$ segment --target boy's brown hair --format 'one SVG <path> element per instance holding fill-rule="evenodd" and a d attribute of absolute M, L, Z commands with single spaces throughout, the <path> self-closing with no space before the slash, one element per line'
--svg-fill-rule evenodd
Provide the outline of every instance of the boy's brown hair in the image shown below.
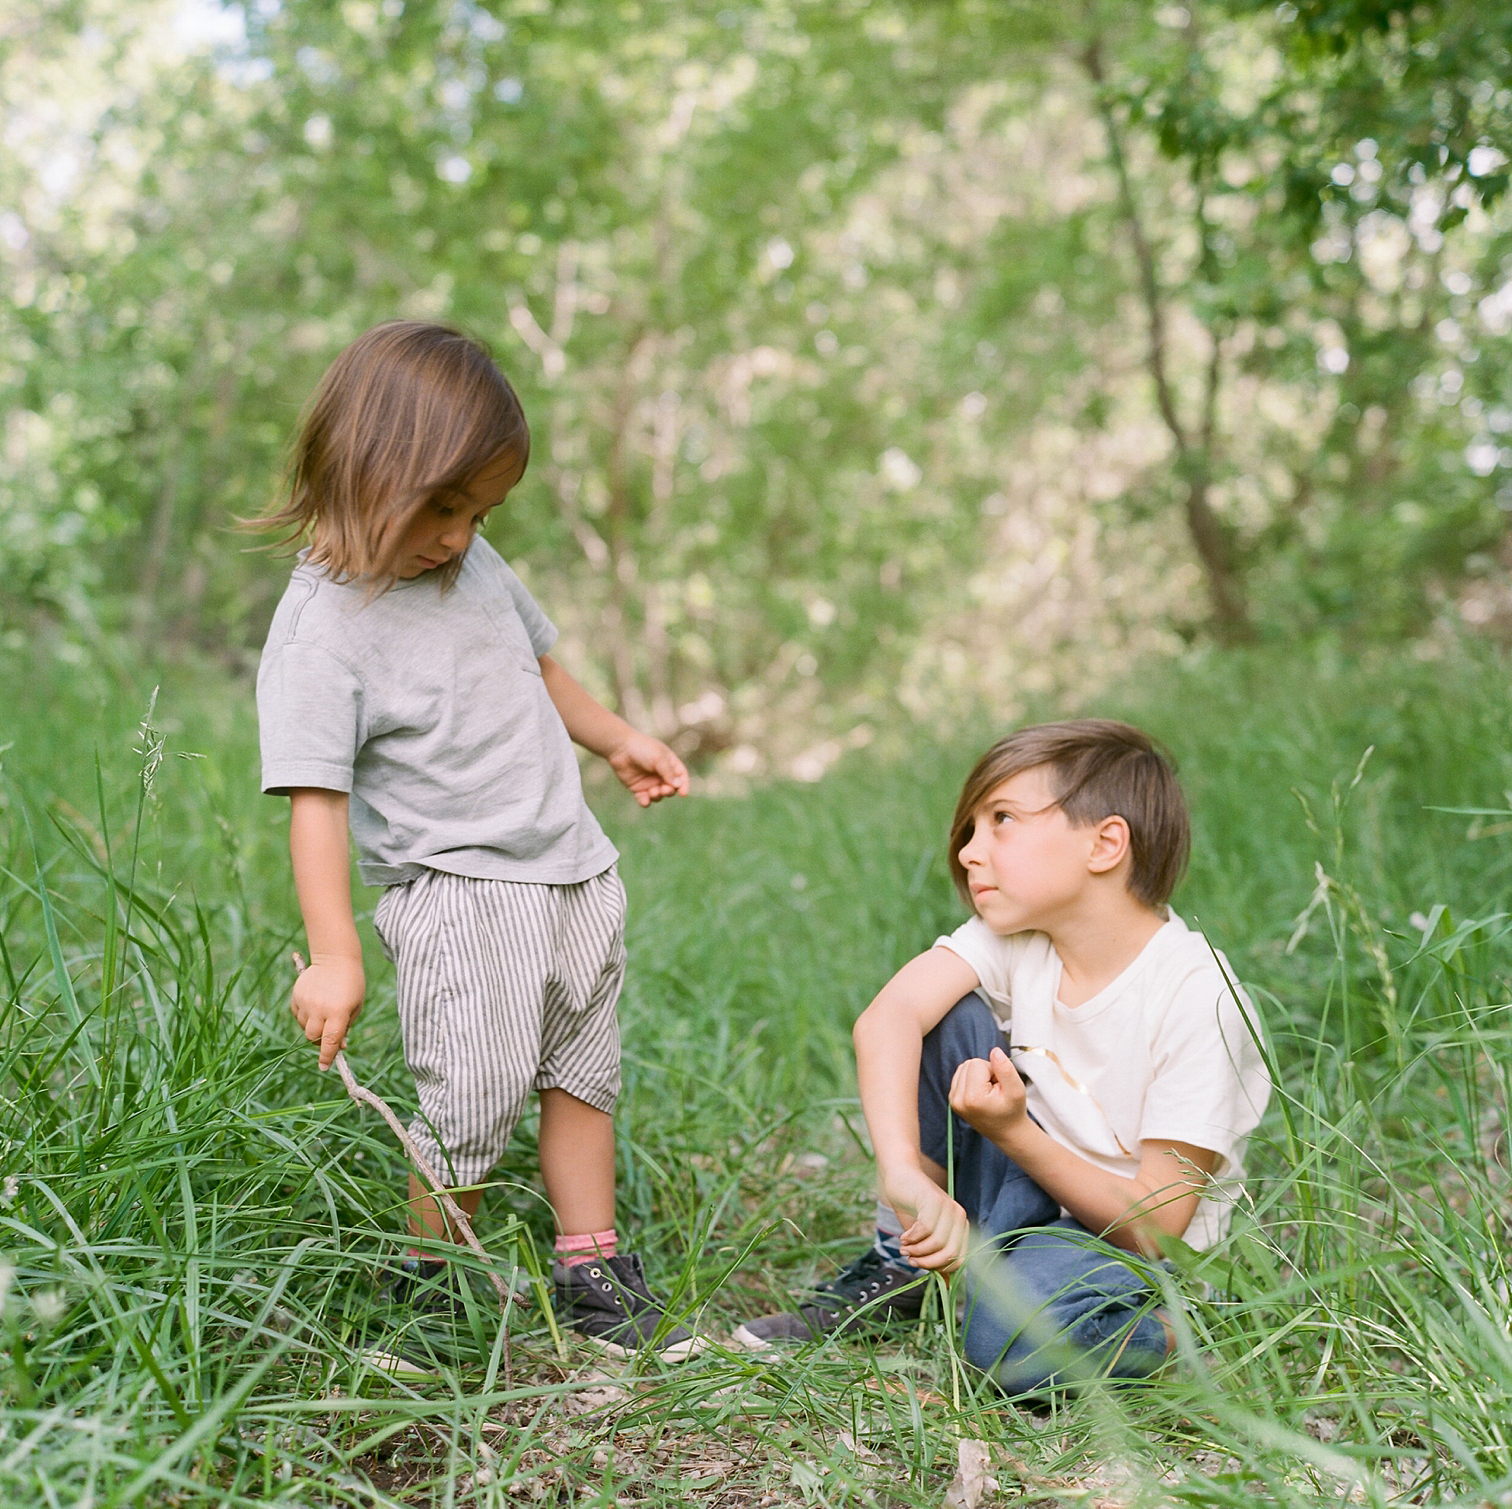
<path fill-rule="evenodd" d="M 1083 827 L 1114 815 L 1124 818 L 1130 828 L 1132 861 L 1127 889 L 1141 902 L 1160 913 L 1179 880 L 1190 853 L 1190 820 L 1172 760 L 1148 735 L 1126 723 L 1102 719 L 1076 719 L 1027 727 L 1003 738 L 982 756 L 965 781 L 951 824 L 948 861 L 958 893 L 970 904 L 966 875 L 958 854 L 972 837 L 977 811 L 993 790 L 1024 770 L 1049 766 L 1056 804 L 1072 824 Z"/>
<path fill-rule="evenodd" d="M 373 327 L 348 346 L 328 368 L 310 403 L 289 463 L 286 498 L 276 511 L 254 522 L 257 527 L 286 530 L 285 543 L 311 532 L 310 561 L 340 580 L 366 578 L 379 590 L 393 582 L 408 528 L 422 507 L 464 487 L 491 462 L 509 455 L 522 475 L 529 457 L 529 431 L 519 399 L 482 342 L 451 327 L 418 321 L 392 321 Z M 441 568 L 444 585 L 450 585 L 461 568 L 461 556 Z"/>

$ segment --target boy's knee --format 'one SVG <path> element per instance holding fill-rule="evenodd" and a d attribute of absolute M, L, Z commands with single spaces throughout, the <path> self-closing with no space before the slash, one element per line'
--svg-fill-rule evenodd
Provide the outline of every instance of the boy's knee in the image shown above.
<path fill-rule="evenodd" d="M 969 1364 L 987 1376 L 1011 1399 L 1095 1380 L 1131 1380 L 1150 1376 L 1164 1364 L 1168 1352 L 1160 1319 L 1119 1307 L 1096 1318 L 1082 1317 L 1079 1324 L 1069 1315 L 1057 1314 L 1052 1304 L 1032 1317 L 1009 1318 L 987 1311 L 969 1319 L 961 1347 Z"/>
<path fill-rule="evenodd" d="M 1139 1260 L 1125 1254 L 1066 1218 L 1027 1233 L 1014 1247 L 1014 1261 L 1024 1281 L 1036 1289 L 1048 1309 L 1064 1324 L 1086 1311 L 1099 1309 L 1111 1303 L 1136 1303 L 1152 1295 L 1151 1282 L 1139 1268 Z"/>
<path fill-rule="evenodd" d="M 983 997 L 974 992 L 963 997 L 922 1040 L 918 1097 L 921 1149 L 925 1156 L 943 1167 L 947 1164 L 949 1138 L 960 1135 L 960 1127 L 953 1128 L 947 1102 L 950 1085 L 957 1067 L 967 1060 L 989 1056 L 993 1046 L 1001 1043 L 1001 1033 Z"/>
<path fill-rule="evenodd" d="M 1001 1029 L 983 997 L 978 992 L 971 992 L 958 1001 L 923 1040 L 923 1062 L 926 1067 L 936 1066 L 951 1075 L 959 1064 L 973 1058 L 986 1058 L 1002 1039 Z"/>
<path fill-rule="evenodd" d="M 1069 1364 L 1074 1369 L 1077 1358 L 1068 1336 L 1057 1327 L 1054 1316 L 1031 1305 L 1006 1307 L 1001 1296 L 978 1294 L 967 1319 L 961 1346 L 968 1364 L 993 1380 L 1009 1396 L 1031 1393 L 1050 1385 Z"/>
<path fill-rule="evenodd" d="M 966 1360 L 984 1372 L 993 1373 L 1007 1355 L 1025 1352 L 1048 1338 L 1054 1322 L 1044 1312 L 1043 1298 L 1024 1282 L 1024 1276 L 1015 1270 L 1011 1250 L 989 1259 L 983 1252 L 974 1259 L 967 1282 L 962 1347 Z"/>

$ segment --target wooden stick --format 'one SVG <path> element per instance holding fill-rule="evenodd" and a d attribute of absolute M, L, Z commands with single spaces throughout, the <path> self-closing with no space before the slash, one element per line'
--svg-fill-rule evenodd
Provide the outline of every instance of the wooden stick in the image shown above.
<path fill-rule="evenodd" d="M 361 1084 L 353 1074 L 343 1051 L 338 1050 L 334 1063 L 350 1097 L 377 1110 L 399 1139 L 413 1165 L 466 1243 L 484 1263 L 487 1274 L 498 1295 L 502 1311 L 506 1311 L 515 1294 L 498 1274 L 493 1260 L 474 1233 L 470 1221 L 389 1105 L 378 1095 Z M 512 1370 L 508 1337 L 506 1330 L 503 1359 L 507 1387 L 511 1385 Z M 296 951 L 291 955 L 297 972 L 302 974 L 306 966 L 303 957 Z"/>

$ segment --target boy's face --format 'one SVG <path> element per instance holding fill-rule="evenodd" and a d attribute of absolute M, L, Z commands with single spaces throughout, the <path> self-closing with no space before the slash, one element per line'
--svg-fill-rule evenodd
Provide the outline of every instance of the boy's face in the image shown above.
<path fill-rule="evenodd" d="M 1105 870 L 1102 825 L 1073 826 L 1056 804 L 1049 766 L 1021 771 L 994 789 L 977 809 L 973 834 L 959 852 L 976 912 L 994 933 L 1004 936 L 1030 930 L 1051 932 L 1072 919 L 1092 877 Z"/>
<path fill-rule="evenodd" d="M 425 505 L 411 522 L 400 552 L 397 576 L 407 581 L 444 564 L 467 551 L 478 526 L 519 480 L 520 470 L 517 459 L 507 452 L 486 465 L 460 491 Z"/>

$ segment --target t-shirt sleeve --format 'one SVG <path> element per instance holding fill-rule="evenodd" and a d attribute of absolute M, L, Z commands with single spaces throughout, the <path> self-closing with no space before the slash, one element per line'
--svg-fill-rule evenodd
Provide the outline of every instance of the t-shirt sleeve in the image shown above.
<path fill-rule="evenodd" d="M 262 790 L 280 796 L 299 786 L 351 792 L 355 759 L 363 740 L 363 689 L 360 679 L 335 655 L 316 644 L 294 641 L 268 650 L 259 668 L 257 696 L 262 767 Z"/>
<path fill-rule="evenodd" d="M 1242 1011 L 1217 967 L 1194 969 L 1176 990 L 1152 1045 L 1152 1079 L 1145 1096 L 1140 1140 L 1166 1138 L 1215 1152 L 1220 1158 L 1214 1173 L 1220 1175 L 1231 1169 L 1236 1149 L 1259 1122 L 1269 1095 L 1270 1082 L 1246 1017 L 1255 1022 L 1253 1007 L 1246 998 Z"/>
<path fill-rule="evenodd" d="M 558 630 L 511 568 L 500 559 L 503 577 L 516 611 L 527 633 L 533 653 L 538 658 L 547 654 L 558 639 Z"/>
<path fill-rule="evenodd" d="M 998 1008 L 1007 1008 L 1011 1003 L 1011 968 L 1013 957 L 1012 939 L 1006 939 L 992 932 L 979 917 L 973 917 L 959 927 L 951 934 L 936 938 L 934 946 L 946 948 L 955 953 L 974 970 L 982 987 Z"/>

